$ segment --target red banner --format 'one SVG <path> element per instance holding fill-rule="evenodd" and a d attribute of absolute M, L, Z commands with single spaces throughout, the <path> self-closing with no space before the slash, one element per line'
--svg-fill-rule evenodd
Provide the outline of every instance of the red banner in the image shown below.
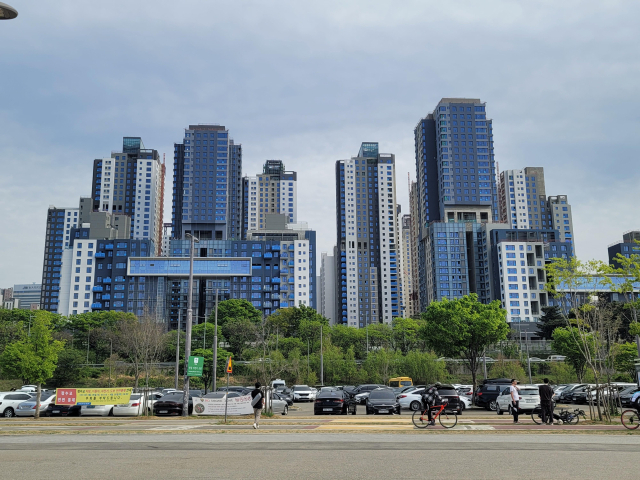
<path fill-rule="evenodd" d="M 76 405 L 76 389 L 56 389 L 56 400 L 55 405 Z"/>

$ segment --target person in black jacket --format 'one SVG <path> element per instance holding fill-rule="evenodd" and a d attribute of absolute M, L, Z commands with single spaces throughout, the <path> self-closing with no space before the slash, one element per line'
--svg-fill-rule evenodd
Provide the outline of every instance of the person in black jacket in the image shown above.
<path fill-rule="evenodd" d="M 544 377 L 544 384 L 539 387 L 539 393 L 540 397 L 542 424 L 553 424 L 553 418 L 554 420 L 553 411 L 554 408 L 553 403 L 553 395 L 554 393 L 552 388 L 549 384 L 549 379 Z"/>
<path fill-rule="evenodd" d="M 252 401 L 251 403 L 254 410 L 254 420 L 253 429 L 259 429 L 259 423 L 264 403 L 263 395 L 261 390 L 261 386 L 260 382 L 255 382 L 255 389 L 251 393 Z"/>
<path fill-rule="evenodd" d="M 431 426 L 435 425 L 435 421 L 432 416 L 432 407 L 442 400 L 438 392 L 438 387 L 441 386 L 440 382 L 436 382 L 435 384 L 430 387 L 426 389 L 422 396 L 423 408 L 427 410 L 427 414 L 429 422 Z"/>

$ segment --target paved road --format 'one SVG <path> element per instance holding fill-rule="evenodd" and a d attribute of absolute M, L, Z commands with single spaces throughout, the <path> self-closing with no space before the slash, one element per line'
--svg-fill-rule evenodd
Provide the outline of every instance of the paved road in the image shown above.
<path fill-rule="evenodd" d="M 640 436 L 573 435 L 467 435 L 339 434 L 273 434 L 258 432 L 250 435 L 223 434 L 217 435 L 116 435 L 30 436 L 0 437 L 0 478 L 23 479 L 59 478 L 124 479 L 152 475 L 156 478 L 222 479 L 239 478 L 317 479 L 338 478 L 361 479 L 396 478 L 401 471 L 403 478 L 482 479 L 522 478 L 531 479 L 549 479 L 551 472 L 562 472 L 562 479 L 611 478 L 618 480 L 638 478 L 636 463 L 637 453 L 640 449 Z"/>

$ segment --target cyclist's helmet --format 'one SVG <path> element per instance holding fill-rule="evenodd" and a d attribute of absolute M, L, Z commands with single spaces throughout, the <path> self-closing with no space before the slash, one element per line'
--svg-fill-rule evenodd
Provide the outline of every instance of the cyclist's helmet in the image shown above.
<path fill-rule="evenodd" d="M 441 385 L 441 383 L 439 382 L 437 382 L 433 385 L 436 387 L 440 387 Z"/>

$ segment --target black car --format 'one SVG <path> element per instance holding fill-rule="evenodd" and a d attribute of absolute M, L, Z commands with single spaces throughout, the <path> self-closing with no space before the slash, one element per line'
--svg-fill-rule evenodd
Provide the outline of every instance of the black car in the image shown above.
<path fill-rule="evenodd" d="M 391 389 L 387 388 L 380 388 L 372 391 L 366 401 L 366 414 L 401 414 L 401 407 L 396 398 L 395 392 Z"/>
<path fill-rule="evenodd" d="M 334 391 L 330 391 L 320 392 L 317 396 L 314 402 L 314 415 L 331 414 L 339 414 L 346 415 L 349 413 L 356 415 L 356 403 L 354 397 L 347 392 L 336 390 Z"/>
<path fill-rule="evenodd" d="M 228 387 L 228 392 L 236 392 L 243 396 L 251 393 L 252 389 L 246 387 L 238 386 L 232 386 Z M 221 387 L 217 389 L 217 392 L 225 392 L 227 391 L 227 387 Z"/>
<path fill-rule="evenodd" d="M 495 411 L 497 406 L 497 398 L 503 389 L 511 385 L 511 379 L 501 378 L 503 379 L 486 379 L 483 384 L 478 389 L 476 393 L 475 405 L 479 407 L 483 407 L 486 409 Z"/>
<path fill-rule="evenodd" d="M 456 412 L 459 416 L 464 409 L 464 405 L 462 400 L 460 400 L 459 395 L 457 391 L 453 385 L 442 384 L 438 389 L 438 393 L 442 398 L 447 400 L 446 410 Z"/>
<path fill-rule="evenodd" d="M 51 417 L 52 416 L 80 416 L 81 410 L 81 405 L 71 405 L 73 406 L 65 405 L 55 405 L 54 403 L 50 403 L 47 408 L 47 409 L 43 414 L 43 416 Z"/>
<path fill-rule="evenodd" d="M 288 406 L 292 406 L 293 404 L 293 394 L 292 390 L 284 386 L 279 386 L 281 387 L 277 387 L 275 391 L 281 398 L 287 402 Z"/>
<path fill-rule="evenodd" d="M 558 403 L 570 403 L 572 400 L 573 393 L 578 389 L 586 386 L 586 384 L 572 384 L 563 389 L 558 398 Z"/>
<path fill-rule="evenodd" d="M 179 392 L 166 395 L 154 403 L 153 410 L 155 416 L 175 415 L 182 416 L 183 406 L 183 392 Z M 193 397 L 201 397 L 201 391 L 197 391 L 198 393 L 193 393 L 196 391 L 190 391 L 188 405 L 188 414 L 191 415 L 193 410 Z"/>
<path fill-rule="evenodd" d="M 353 395 L 354 395 L 357 403 L 362 404 L 366 404 L 366 401 L 370 392 L 376 389 L 381 388 L 390 388 L 383 385 L 377 384 L 362 384 L 351 390 L 344 390 Z"/>

